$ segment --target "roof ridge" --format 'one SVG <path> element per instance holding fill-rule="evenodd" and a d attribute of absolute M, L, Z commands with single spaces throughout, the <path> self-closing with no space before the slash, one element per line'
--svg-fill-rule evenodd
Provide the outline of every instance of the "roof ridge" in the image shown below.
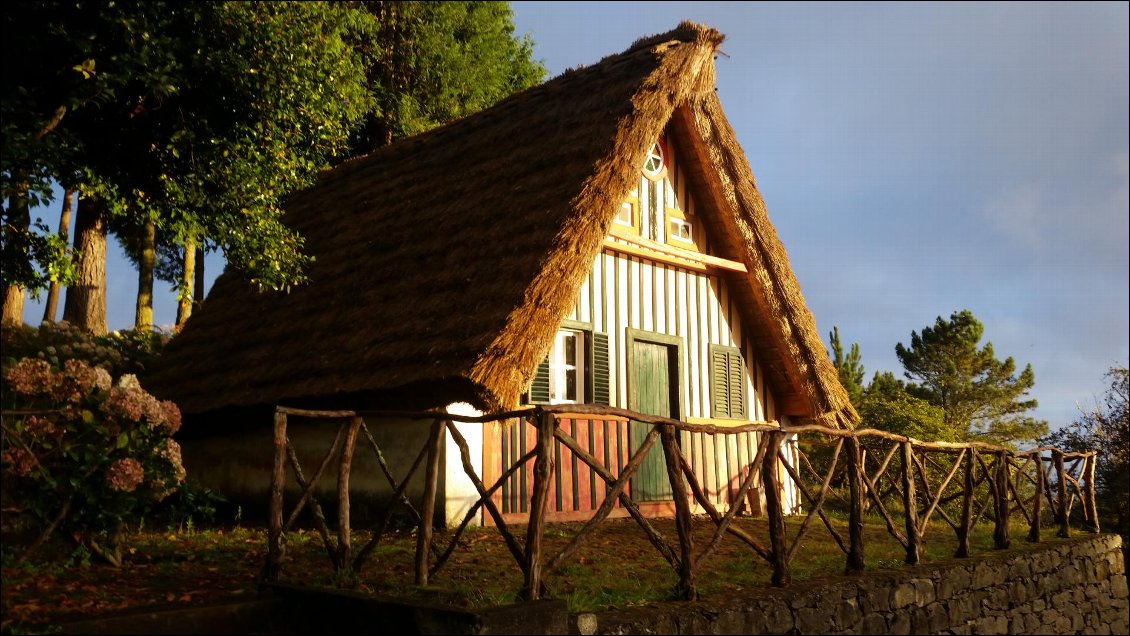
<path fill-rule="evenodd" d="M 711 27 L 688 20 L 682 20 L 675 29 L 667 32 L 637 39 L 624 53 L 625 55 L 631 53 L 663 43 L 675 41 L 688 43 L 705 44 L 710 45 L 716 50 L 725 39 L 724 34 Z"/>

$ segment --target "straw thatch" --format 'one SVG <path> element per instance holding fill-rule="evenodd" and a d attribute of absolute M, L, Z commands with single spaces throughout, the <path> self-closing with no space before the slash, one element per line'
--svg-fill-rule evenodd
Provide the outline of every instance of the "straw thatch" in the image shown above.
<path fill-rule="evenodd" d="M 752 173 L 714 94 L 714 55 L 724 36 L 712 29 L 686 22 L 671 32 L 637 41 L 629 50 L 516 95 L 490 109 L 346 163 L 324 174 L 315 186 L 290 198 L 286 221 L 306 238 L 306 249 L 315 259 L 308 272 L 311 283 L 287 293 L 258 293 L 229 272 L 217 281 L 205 304 L 170 345 L 150 380 L 153 391 L 176 400 L 188 414 L 249 405 L 331 403 L 355 409 L 365 404 L 426 406 L 464 399 L 482 408 L 512 407 L 550 345 L 652 143 L 667 128 L 684 152 L 711 231 L 728 257 L 745 262 L 752 275 L 726 275 L 736 291 L 782 415 L 851 424 L 856 418 L 826 353 L 754 183 Z"/>

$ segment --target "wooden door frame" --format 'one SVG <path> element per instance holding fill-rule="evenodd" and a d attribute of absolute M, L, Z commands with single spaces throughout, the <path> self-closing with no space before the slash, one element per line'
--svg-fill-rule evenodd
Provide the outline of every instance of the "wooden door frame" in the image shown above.
<path fill-rule="evenodd" d="M 684 339 L 679 336 L 674 336 L 631 328 L 625 328 L 625 358 L 623 367 L 625 372 L 626 384 L 625 407 L 630 409 L 633 399 L 633 380 L 632 355 L 635 342 L 639 341 L 666 346 L 675 350 L 675 364 L 673 370 L 668 370 L 674 380 L 669 388 L 671 392 L 670 399 L 672 410 L 671 419 L 683 420 L 683 409 L 682 398 L 684 362 L 683 356 L 684 346 Z"/>

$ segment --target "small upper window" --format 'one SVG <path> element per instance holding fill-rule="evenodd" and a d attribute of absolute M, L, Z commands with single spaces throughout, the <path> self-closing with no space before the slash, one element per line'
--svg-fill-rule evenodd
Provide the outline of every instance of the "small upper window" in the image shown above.
<path fill-rule="evenodd" d="M 633 204 L 629 202 L 623 202 L 621 207 L 615 220 L 619 224 L 630 226 L 634 226 Z"/>
<path fill-rule="evenodd" d="M 643 168 L 644 175 L 650 179 L 655 180 L 661 178 L 665 165 L 665 148 L 662 141 L 657 141 L 649 150 Z"/>
<path fill-rule="evenodd" d="M 668 234 L 670 239 L 689 243 L 693 242 L 692 233 L 692 226 L 687 221 L 672 217 L 669 221 L 670 228 Z"/>

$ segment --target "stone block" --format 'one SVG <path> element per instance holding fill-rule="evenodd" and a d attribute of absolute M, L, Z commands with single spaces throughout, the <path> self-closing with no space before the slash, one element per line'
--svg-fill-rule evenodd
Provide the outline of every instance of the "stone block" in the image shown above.
<path fill-rule="evenodd" d="M 896 612 L 890 618 L 888 622 L 889 626 L 887 634 L 896 635 L 906 635 L 911 633 L 911 625 L 909 612 L 902 611 Z"/>
<path fill-rule="evenodd" d="M 871 634 L 888 634 L 886 621 L 882 614 L 875 613 L 864 615 L 862 623 L 862 633 Z"/>
<path fill-rule="evenodd" d="M 1128 597 L 1127 577 L 1122 574 L 1115 575 L 1110 578 L 1111 594 L 1112 598 L 1119 598 L 1124 599 Z"/>
<path fill-rule="evenodd" d="M 894 610 L 899 610 L 915 604 L 916 598 L 916 586 L 909 582 L 899 583 L 890 593 L 890 607 Z"/>
<path fill-rule="evenodd" d="M 832 632 L 834 627 L 833 615 L 818 608 L 802 607 L 796 611 L 796 623 L 795 627 L 798 632 L 804 634 L 824 634 Z"/>
<path fill-rule="evenodd" d="M 932 579 L 921 578 L 911 579 L 910 583 L 914 585 L 914 603 L 918 606 L 922 607 L 936 600 L 935 585 Z"/>
<path fill-rule="evenodd" d="M 795 625 L 795 618 L 793 612 L 783 600 L 778 598 L 766 600 L 762 604 L 762 612 L 765 618 L 767 628 L 766 633 L 787 633 L 794 629 Z"/>
<path fill-rule="evenodd" d="M 842 630 L 853 630 L 857 628 L 862 619 L 862 614 L 860 610 L 859 603 L 854 599 L 843 599 L 840 603 L 837 609 L 835 617 L 835 623 L 838 628 Z"/>

